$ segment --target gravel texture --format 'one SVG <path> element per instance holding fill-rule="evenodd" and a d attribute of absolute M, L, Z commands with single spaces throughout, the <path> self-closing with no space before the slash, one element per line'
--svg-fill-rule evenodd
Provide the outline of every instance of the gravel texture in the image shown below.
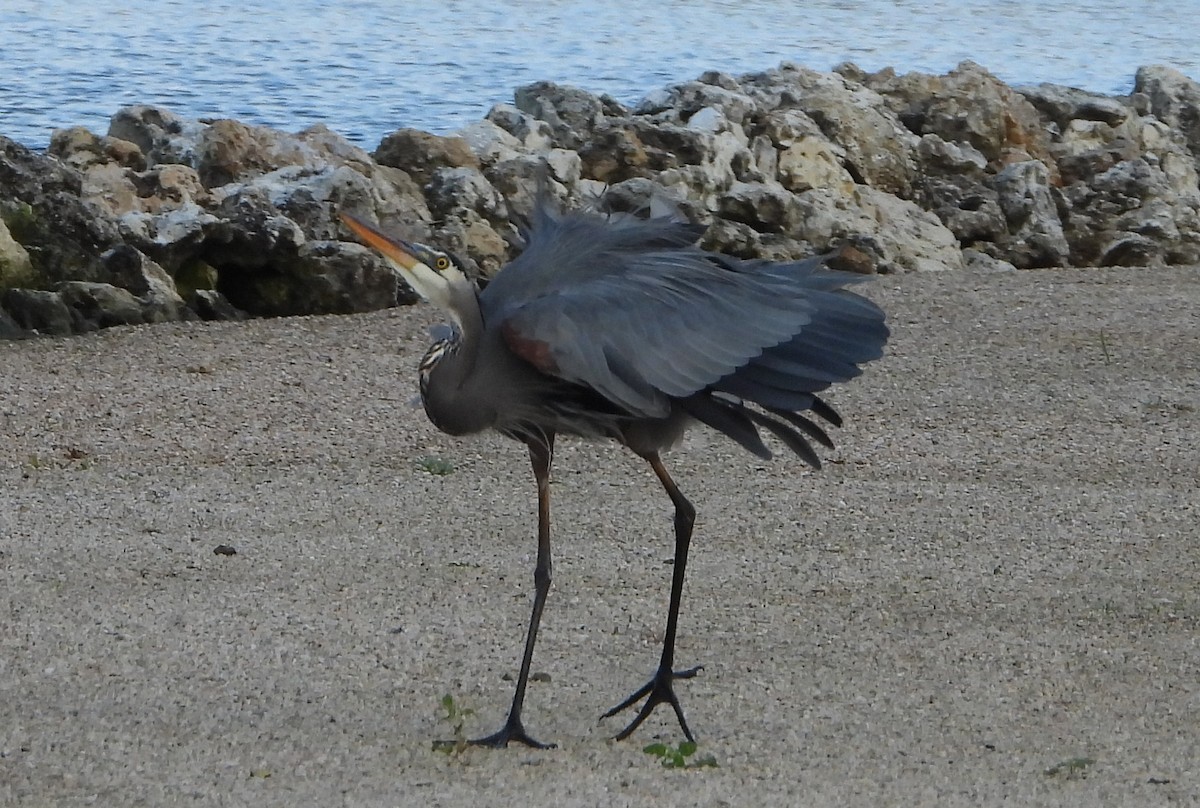
<path fill-rule="evenodd" d="M 467 735 L 495 730 L 507 707 L 529 609 L 534 543 L 533 483 L 522 447 L 494 436 L 461 441 L 438 434 L 413 405 L 416 366 L 436 313 L 425 307 L 358 316 L 115 329 L 82 338 L 0 343 L 0 805 L 311 806 L 1174 805 L 1200 802 L 1200 269 L 1128 269 L 881 277 L 867 291 L 888 310 L 894 333 L 888 356 L 828 398 L 848 418 L 821 474 L 788 457 L 762 463 L 715 434 L 696 428 L 667 462 L 699 510 L 677 660 L 706 667 L 678 690 L 712 768 L 667 771 L 642 746 L 681 739 L 669 710 L 659 710 L 629 742 L 607 740 L 623 723 L 596 717 L 643 682 L 657 660 L 670 573 L 670 506 L 647 467 L 615 446 L 562 441 L 554 467 L 555 577 L 533 670 L 525 723 L 558 750 L 432 752 L 431 741 L 454 733 L 440 713 L 444 693 L 468 710 Z"/>

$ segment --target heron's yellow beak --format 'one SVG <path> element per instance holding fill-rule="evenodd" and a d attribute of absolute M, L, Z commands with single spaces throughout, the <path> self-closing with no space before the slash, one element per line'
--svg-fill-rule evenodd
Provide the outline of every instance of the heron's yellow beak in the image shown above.
<path fill-rule="evenodd" d="M 383 233 L 372 225 L 348 213 L 342 212 L 339 217 L 363 242 L 381 253 L 403 269 L 412 270 L 421 263 L 414 255 L 412 249 L 408 243 L 402 240 L 395 239 Z"/>

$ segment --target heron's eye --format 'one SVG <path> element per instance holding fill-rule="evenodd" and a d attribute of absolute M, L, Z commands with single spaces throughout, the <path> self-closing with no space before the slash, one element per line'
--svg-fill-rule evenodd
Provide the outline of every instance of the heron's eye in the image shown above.
<path fill-rule="evenodd" d="M 451 263 L 447 256 L 441 255 L 436 257 L 435 264 L 435 268 L 439 271 L 443 271 L 449 268 Z"/>

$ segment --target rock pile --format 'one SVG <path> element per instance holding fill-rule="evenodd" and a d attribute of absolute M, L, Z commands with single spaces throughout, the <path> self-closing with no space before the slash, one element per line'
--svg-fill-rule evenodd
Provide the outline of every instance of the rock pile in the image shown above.
<path fill-rule="evenodd" d="M 386 137 L 371 155 L 321 125 L 293 134 L 227 120 L 193 121 L 152 106 L 122 108 L 103 137 L 82 128 L 55 131 L 48 154 L 39 154 L 0 136 L 0 337 L 75 333 L 113 325 L 184 319 L 366 311 L 408 302 L 412 295 L 374 253 L 351 240 L 335 215 L 342 209 L 376 221 L 401 236 L 451 249 L 485 277 L 510 258 L 514 223 L 530 211 L 539 188 L 570 206 L 590 204 L 608 210 L 647 210 L 662 202 L 707 227 L 703 246 L 747 257 L 793 258 L 837 248 L 836 264 L 861 272 L 932 271 L 964 267 L 1011 268 L 1108 265 L 1200 264 L 1200 85 L 1168 67 L 1141 67 L 1130 97 L 1109 97 L 1051 84 L 1013 89 L 969 61 L 946 75 L 867 73 L 850 64 L 827 73 L 790 65 L 738 77 L 716 72 L 654 92 L 635 107 L 545 81 L 517 89 L 515 98 L 450 138 L 404 128 Z"/>

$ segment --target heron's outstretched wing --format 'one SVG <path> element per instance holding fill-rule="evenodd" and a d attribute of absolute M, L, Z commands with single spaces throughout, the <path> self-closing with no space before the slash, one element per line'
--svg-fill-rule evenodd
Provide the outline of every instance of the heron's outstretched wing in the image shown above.
<path fill-rule="evenodd" d="M 887 332 L 881 311 L 870 301 L 841 289 L 861 277 L 821 268 L 821 257 L 793 263 L 742 261 L 690 247 L 620 254 L 620 266 L 547 288 L 493 321 L 512 350 L 543 372 L 591 388 L 634 415 L 651 417 L 667 415 L 673 399 L 685 399 L 708 388 L 780 409 L 797 410 L 811 406 L 813 392 L 860 373 L 857 364 L 880 355 Z"/>
<path fill-rule="evenodd" d="M 607 216 L 584 212 L 560 213 L 543 202 L 534 209 L 529 227 L 523 231 L 524 248 L 520 254 L 491 280 L 480 295 L 480 303 L 486 319 L 499 320 L 536 298 L 600 278 L 633 270 L 628 256 L 689 247 L 697 242 L 704 232 L 704 227 L 666 217 L 644 220 L 628 215 Z"/>

